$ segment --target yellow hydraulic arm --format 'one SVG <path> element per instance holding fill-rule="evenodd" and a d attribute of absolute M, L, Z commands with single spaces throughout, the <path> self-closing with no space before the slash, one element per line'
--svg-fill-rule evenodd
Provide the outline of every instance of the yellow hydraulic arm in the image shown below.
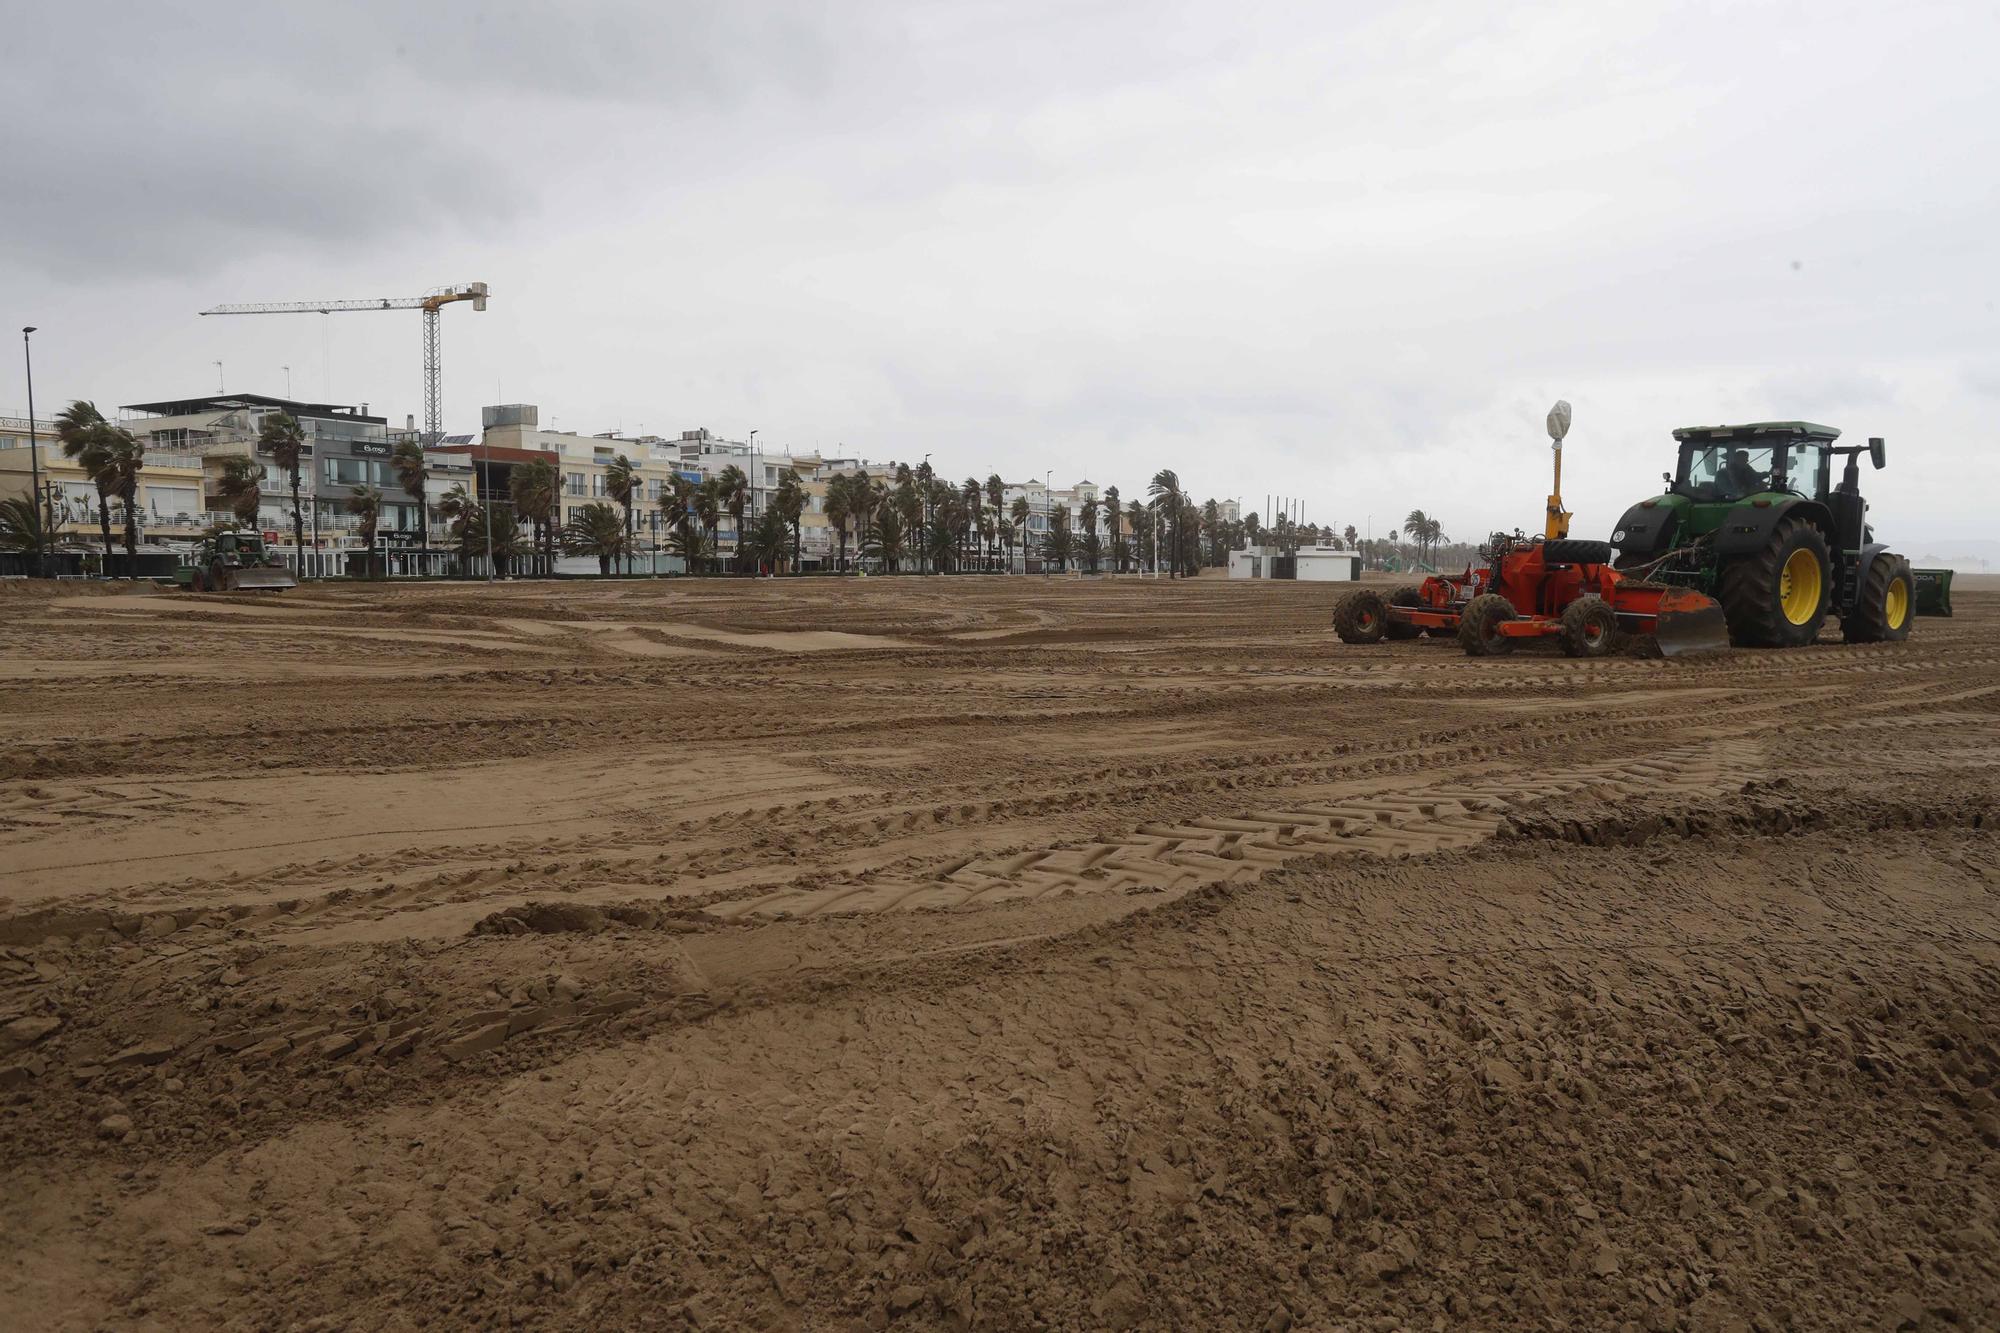
<path fill-rule="evenodd" d="M 1547 501 L 1545 536 L 1549 541 L 1568 538 L 1571 514 L 1563 508 L 1560 492 L 1562 463 L 1562 445 L 1570 426 L 1572 414 L 1571 405 L 1565 400 L 1559 400 L 1548 414 L 1547 427 L 1551 438 L 1554 463 L 1552 489 Z"/>

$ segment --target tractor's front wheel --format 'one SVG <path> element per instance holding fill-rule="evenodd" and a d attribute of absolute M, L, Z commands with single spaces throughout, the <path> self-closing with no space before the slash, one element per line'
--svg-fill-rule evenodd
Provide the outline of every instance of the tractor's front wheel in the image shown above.
<path fill-rule="evenodd" d="M 1754 647 L 1792 647 L 1816 641 L 1827 614 L 1830 588 L 1830 560 L 1826 541 L 1817 529 L 1795 518 L 1780 519 L 1764 551 L 1730 561 L 1722 570 L 1718 588 L 1733 644 Z"/>
<path fill-rule="evenodd" d="M 1347 644 L 1371 645 L 1381 641 L 1387 629 L 1387 607 L 1379 593 L 1368 589 L 1358 589 L 1345 594 L 1336 605 L 1333 616 L 1333 626 L 1339 638 Z"/>
<path fill-rule="evenodd" d="M 1407 585 L 1392 592 L 1388 600 L 1389 607 L 1418 608 L 1426 605 L 1420 587 L 1416 585 Z M 1386 621 L 1386 637 L 1392 640 L 1415 640 L 1424 634 L 1425 630 L 1420 626 L 1391 618 Z"/>
<path fill-rule="evenodd" d="M 1496 656 L 1510 653 L 1514 640 L 1497 632 L 1499 625 L 1518 618 L 1515 608 L 1503 595 L 1489 593 L 1473 598 L 1466 606 L 1461 616 L 1457 632 L 1460 645 L 1468 656 Z"/>
<path fill-rule="evenodd" d="M 1578 658 L 1597 658 L 1606 656 L 1611 652 L 1617 629 L 1616 617 L 1610 605 L 1602 597 L 1586 596 L 1573 601 L 1565 610 L 1560 621 L 1559 642 L 1566 655 Z"/>
<path fill-rule="evenodd" d="M 1843 639 L 1849 643 L 1868 643 L 1905 640 L 1909 636 L 1915 601 L 1913 580 L 1907 558 L 1883 551 L 1872 561 L 1851 614 L 1842 617 Z"/>

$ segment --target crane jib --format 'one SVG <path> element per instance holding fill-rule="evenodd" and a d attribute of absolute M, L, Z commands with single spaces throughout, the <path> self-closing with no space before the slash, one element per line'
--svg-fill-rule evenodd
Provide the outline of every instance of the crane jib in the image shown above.
<path fill-rule="evenodd" d="M 347 312 L 414 309 L 424 312 L 425 427 L 422 438 L 425 446 L 436 444 L 442 437 L 441 378 L 438 317 L 443 305 L 460 301 L 471 301 L 475 311 L 483 311 L 491 291 L 484 281 L 441 287 L 420 297 L 318 302 L 241 303 L 220 305 L 200 312 L 201 316 Z"/>

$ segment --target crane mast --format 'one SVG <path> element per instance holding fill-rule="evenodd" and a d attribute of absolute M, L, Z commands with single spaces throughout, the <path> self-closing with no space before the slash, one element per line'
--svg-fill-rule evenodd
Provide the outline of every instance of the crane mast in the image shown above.
<path fill-rule="evenodd" d="M 437 288 L 420 297 L 349 300 L 222 304 L 200 312 L 202 316 L 310 313 L 329 314 L 333 313 L 417 309 L 423 312 L 424 408 L 423 444 L 428 448 L 442 439 L 440 312 L 446 304 L 470 300 L 475 311 L 484 311 L 489 294 L 488 283 L 475 282 Z"/>

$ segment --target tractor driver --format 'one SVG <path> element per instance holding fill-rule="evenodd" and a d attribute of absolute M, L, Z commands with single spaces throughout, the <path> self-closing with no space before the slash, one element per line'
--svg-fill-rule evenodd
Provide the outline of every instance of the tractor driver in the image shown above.
<path fill-rule="evenodd" d="M 1766 488 L 1766 477 L 1752 465 L 1746 450 L 1738 448 L 1730 451 L 1720 479 L 1722 484 L 1718 489 L 1725 491 L 1729 498 L 1742 498 Z"/>

